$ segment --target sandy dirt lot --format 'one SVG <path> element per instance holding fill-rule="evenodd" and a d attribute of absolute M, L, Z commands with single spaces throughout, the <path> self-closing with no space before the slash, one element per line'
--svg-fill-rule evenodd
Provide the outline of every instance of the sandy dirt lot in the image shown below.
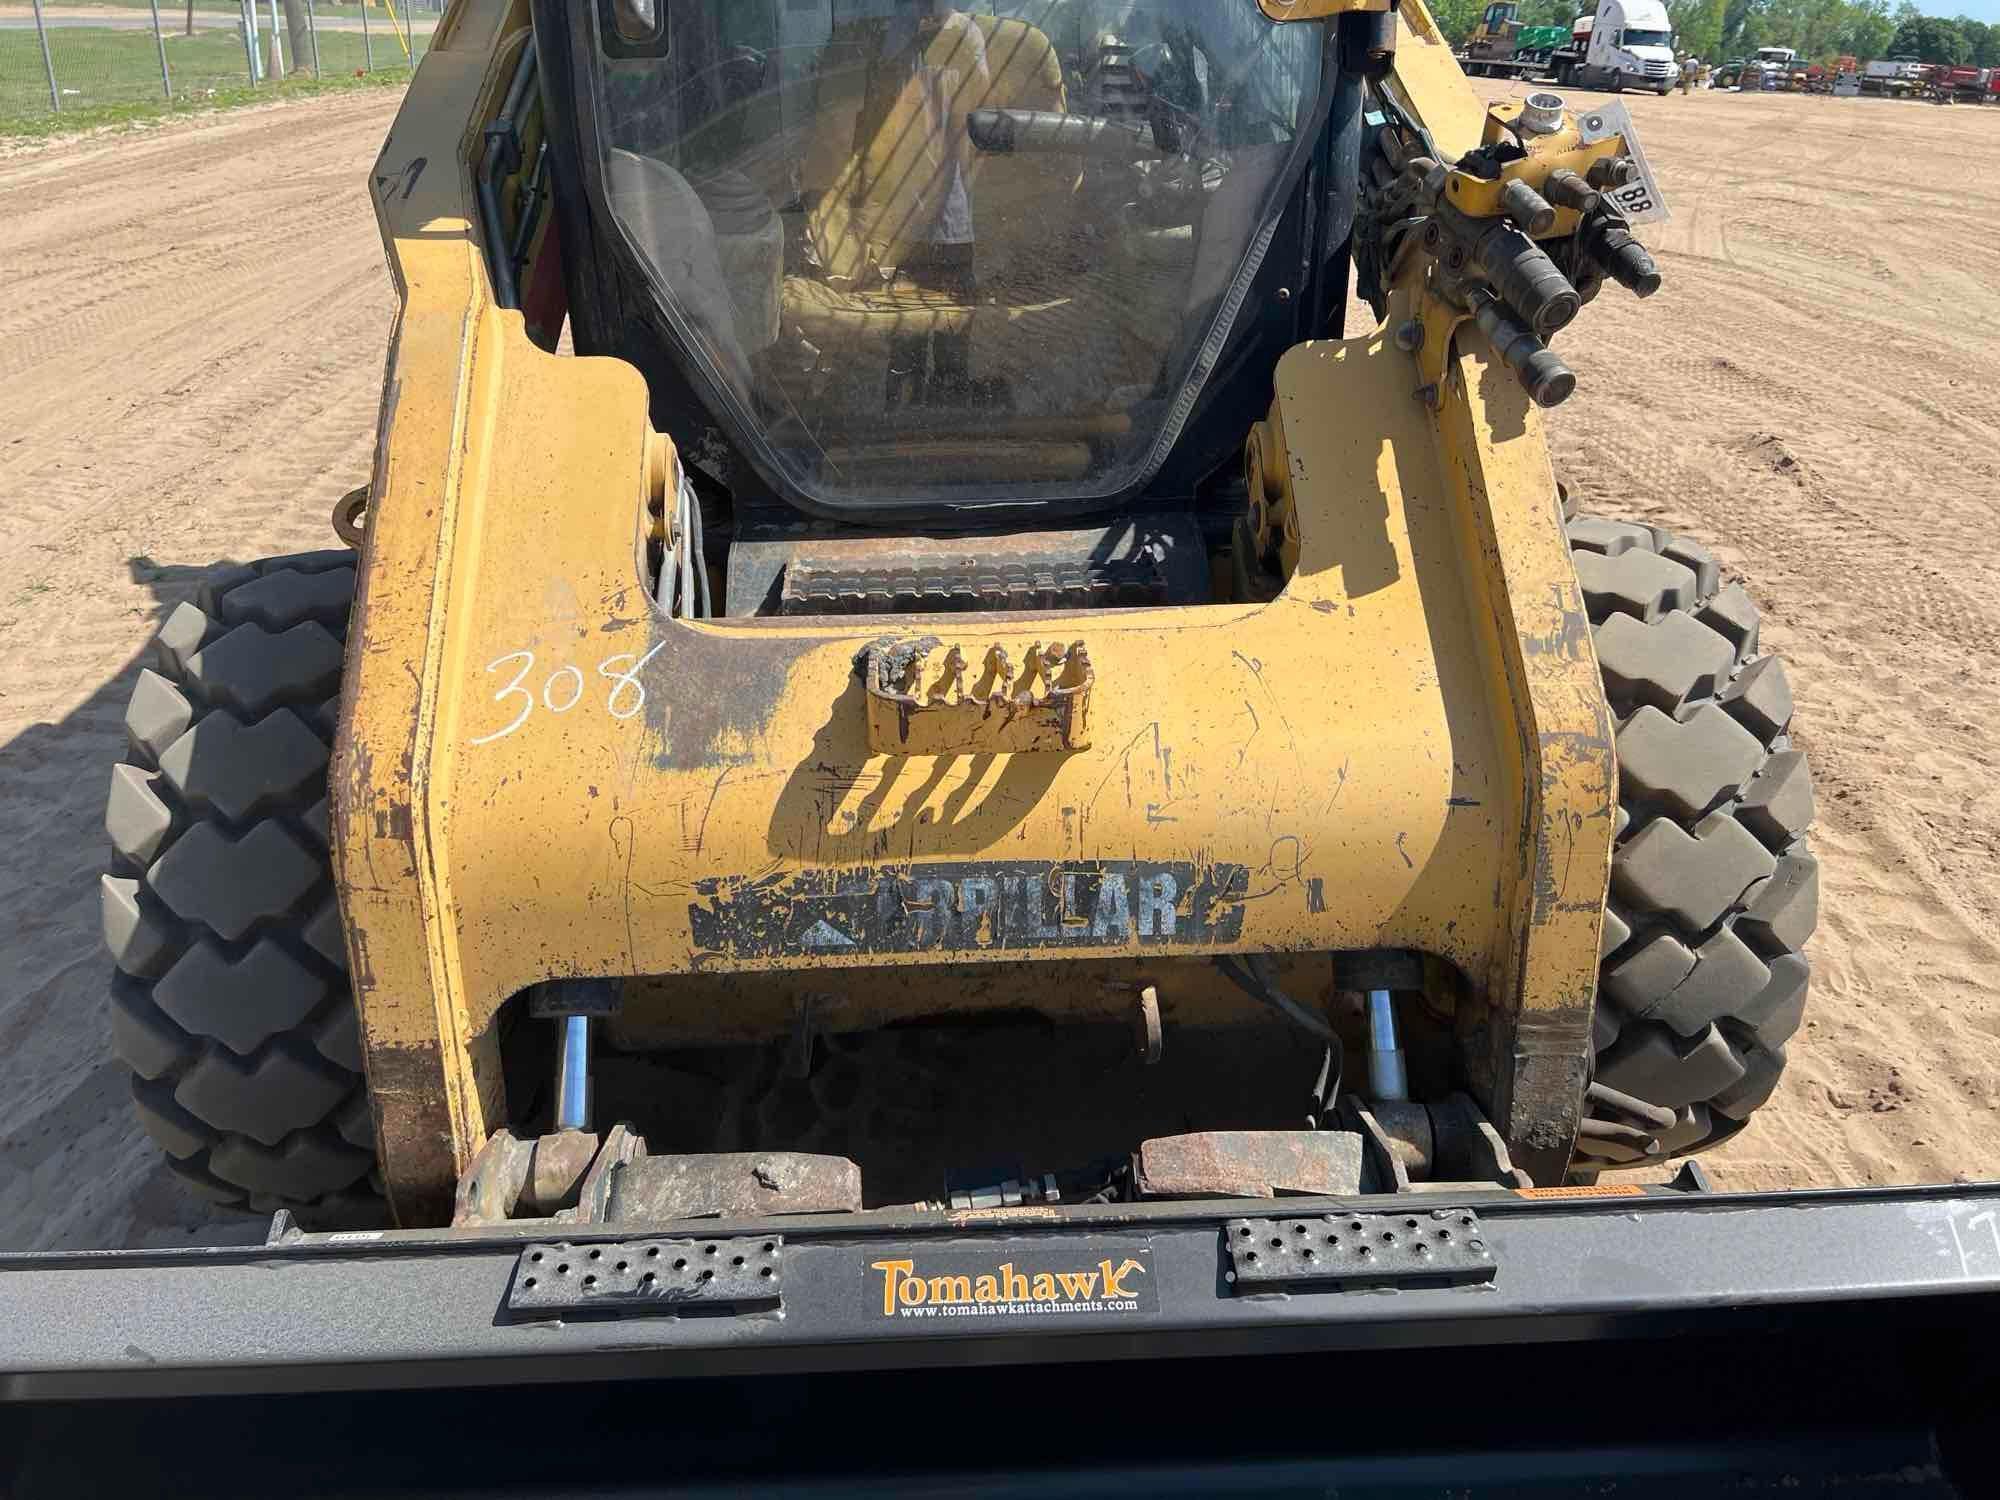
<path fill-rule="evenodd" d="M 1558 470 L 1591 509 L 1690 530 L 1746 577 L 1795 672 L 1799 731 L 1818 776 L 1825 915 L 1813 948 L 1815 998 L 1781 1091 L 1747 1134 L 1707 1160 L 1727 1187 L 1877 1183 L 2000 1177 L 2000 779 L 1994 775 L 2000 648 L 2000 276 L 1986 252 L 2000 202 L 1993 174 L 2000 110 L 1704 94 L 1631 103 L 1677 218 L 1653 231 L 1668 284 L 1643 305 L 1611 288 L 1563 340 L 1581 386 L 1552 422 Z M 0 261 L 10 272 L 0 323 L 0 902 L 0 1247 L 167 1244 L 258 1233 L 258 1226 L 212 1218 L 169 1180 L 129 1114 L 123 1070 L 109 1059 L 95 883 L 103 852 L 102 799 L 138 654 L 155 623 L 213 562 L 331 544 L 326 518 L 338 494 L 365 477 L 392 298 L 362 181 L 396 101 L 373 92 L 0 158 Z"/>

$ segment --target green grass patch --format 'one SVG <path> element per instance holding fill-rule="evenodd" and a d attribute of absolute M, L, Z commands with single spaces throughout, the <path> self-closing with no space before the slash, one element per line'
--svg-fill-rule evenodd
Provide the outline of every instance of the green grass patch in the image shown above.
<path fill-rule="evenodd" d="M 407 80 L 409 67 L 402 44 L 387 30 L 367 40 L 360 32 L 323 28 L 318 31 L 319 77 L 313 77 L 311 52 L 296 61 L 303 65 L 281 84 L 251 87 L 248 62 L 240 32 L 232 29 L 198 29 L 195 35 L 170 34 L 165 40 L 172 101 L 163 94 L 158 49 L 150 27 L 135 30 L 65 26 L 49 28 L 48 37 L 62 108 L 52 112 L 39 43 L 33 29 L 0 29 L 0 136 L 47 136 L 128 120 L 142 120 L 374 82 L 395 83 Z M 412 37 L 414 55 L 421 57 L 427 39 L 422 33 Z"/>
<path fill-rule="evenodd" d="M 427 7 L 414 5 L 407 8 L 398 0 L 396 12 L 397 21 L 420 28 L 434 24 L 440 17 L 440 12 Z M 320 19 L 337 18 L 359 23 L 364 7 L 357 3 L 337 4 L 320 0 L 313 8 Z M 187 0 L 158 0 L 163 28 L 173 30 L 182 27 L 188 7 Z M 239 0 L 194 0 L 192 8 L 198 14 L 239 14 Z M 134 10 L 150 14 L 150 0 L 77 0 L 77 3 Z M 379 27 L 386 31 L 391 23 L 384 7 L 378 4 L 366 8 L 371 28 Z M 259 0 L 260 19 L 268 15 L 269 0 Z M 56 6 L 64 0 L 44 0 L 45 5 Z"/>
<path fill-rule="evenodd" d="M 274 85 L 249 86 L 239 81 L 196 92 L 178 93 L 171 103 L 157 95 L 150 99 L 66 107 L 60 114 L 48 111 L 45 92 L 40 111 L 19 115 L 0 113 L 0 139 L 31 139 L 85 132 L 109 126 L 150 124 L 169 119 L 190 117 L 218 110 L 369 88 L 404 86 L 411 76 L 408 68 L 384 69 L 358 76 L 333 74 L 316 81 L 309 74 Z"/>

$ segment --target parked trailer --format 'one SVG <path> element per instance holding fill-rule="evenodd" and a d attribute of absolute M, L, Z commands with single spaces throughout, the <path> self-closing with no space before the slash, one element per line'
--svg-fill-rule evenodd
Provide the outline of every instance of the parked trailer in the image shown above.
<path fill-rule="evenodd" d="M 1551 55 L 1566 42 L 1570 33 L 1565 26 L 1522 26 L 1518 20 L 1519 5 L 1513 0 L 1496 0 L 1486 8 L 1479 25 L 1457 56 L 1469 76 L 1531 78 L 1547 68 Z"/>

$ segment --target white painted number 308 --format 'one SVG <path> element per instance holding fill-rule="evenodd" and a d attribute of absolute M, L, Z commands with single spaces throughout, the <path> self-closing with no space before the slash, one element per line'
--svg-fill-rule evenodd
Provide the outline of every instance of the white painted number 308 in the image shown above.
<path fill-rule="evenodd" d="M 576 707 L 586 694 L 587 680 L 578 666 L 566 664 L 546 673 L 540 681 L 539 696 L 534 688 L 535 655 L 529 650 L 517 650 L 493 659 L 483 670 L 497 676 L 518 662 L 504 686 L 494 692 L 493 701 L 513 711 L 513 717 L 503 727 L 470 740 L 471 745 L 485 744 L 512 734 L 526 723 L 538 706 L 553 714 L 562 714 Z M 645 690 L 638 674 L 666 643 L 658 642 L 643 654 L 618 652 L 597 662 L 597 675 L 612 684 L 602 706 L 613 718 L 623 720 L 636 716 L 645 704 Z"/>

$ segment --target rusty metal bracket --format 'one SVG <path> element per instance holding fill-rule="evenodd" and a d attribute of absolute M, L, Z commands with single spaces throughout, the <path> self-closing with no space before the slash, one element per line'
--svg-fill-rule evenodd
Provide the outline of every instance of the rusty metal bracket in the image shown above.
<path fill-rule="evenodd" d="M 332 528 L 343 543 L 358 551 L 365 540 L 367 514 L 371 498 L 371 485 L 365 484 L 343 494 L 336 503 L 331 516 Z"/>
<path fill-rule="evenodd" d="M 452 1223 L 456 1227 L 495 1225 L 514 1219 L 551 1217 L 575 1222 L 602 1222 L 613 1168 L 645 1154 L 645 1141 L 623 1122 L 613 1125 L 602 1137 L 573 1129 L 523 1139 L 504 1128 L 495 1132 L 473 1159 L 457 1183 Z"/>
<path fill-rule="evenodd" d="M 627 1162 L 612 1177 L 602 1217 L 606 1223 L 652 1224 L 707 1216 L 738 1217 L 775 1214 L 852 1213 L 863 1209 L 861 1168 L 847 1157 L 787 1151 L 642 1155 Z"/>
<path fill-rule="evenodd" d="M 781 1301 L 783 1244 L 781 1236 L 705 1239 L 649 1239 L 591 1244 L 531 1243 L 520 1254 L 508 1292 L 507 1309 L 520 1313 L 550 1313 L 613 1310 L 670 1313 L 684 1306 L 730 1306 L 744 1311 L 777 1305 Z"/>
<path fill-rule="evenodd" d="M 568 978 L 548 981 L 532 987 L 528 993 L 529 1015 L 537 1019 L 559 1019 L 575 1016 L 606 1018 L 616 1016 L 622 1008 L 621 990 L 618 981 L 592 978 Z"/>
<path fill-rule="evenodd" d="M 1272 1197 L 1284 1195 L 1347 1195 L 1361 1191 L 1362 1138 L 1344 1131 L 1214 1131 L 1155 1138 L 1143 1142 L 1134 1159 L 1134 1178 L 1140 1196 L 1149 1198 Z"/>
<path fill-rule="evenodd" d="M 1089 748 L 1088 709 L 1095 673 L 1083 642 L 1032 644 L 1026 649 L 1018 673 L 1005 649 L 996 644 L 980 648 L 948 647 L 932 669 L 929 659 L 941 644 L 935 636 L 911 641 L 881 641 L 866 647 L 860 660 L 866 688 L 869 749 L 881 754 L 938 755 L 965 753 L 1070 752 Z"/>
<path fill-rule="evenodd" d="M 1227 1278 L 1234 1292 L 1436 1286 L 1484 1283 L 1494 1280 L 1498 1267 L 1476 1214 L 1465 1208 L 1442 1208 L 1400 1213 L 1361 1213 L 1304 1219 L 1236 1219 L 1225 1225 L 1224 1240 L 1231 1268 Z"/>

